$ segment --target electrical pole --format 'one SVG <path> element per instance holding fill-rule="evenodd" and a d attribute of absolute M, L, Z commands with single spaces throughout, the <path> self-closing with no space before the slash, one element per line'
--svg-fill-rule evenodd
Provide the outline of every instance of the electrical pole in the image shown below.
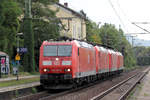
<path fill-rule="evenodd" d="M 32 27 L 32 22 L 31 7 L 31 0 L 25 0 L 25 11 L 24 26 L 24 44 L 28 51 L 27 52 L 24 56 L 24 60 L 23 64 L 24 62 L 25 71 L 31 72 L 35 72 L 35 61 L 34 57 L 35 59 L 34 54 L 34 35 Z"/>
<path fill-rule="evenodd" d="M 134 47 L 134 41 L 135 39 L 133 38 L 137 36 L 125 36 L 127 37 L 131 37 L 132 41 L 132 47 Z"/>
<path fill-rule="evenodd" d="M 131 36 L 132 38 L 132 47 L 134 47 L 134 41 L 135 39 L 133 38 L 137 36 Z"/>
<path fill-rule="evenodd" d="M 31 0 L 25 0 L 25 18 L 32 18 L 31 13 Z"/>

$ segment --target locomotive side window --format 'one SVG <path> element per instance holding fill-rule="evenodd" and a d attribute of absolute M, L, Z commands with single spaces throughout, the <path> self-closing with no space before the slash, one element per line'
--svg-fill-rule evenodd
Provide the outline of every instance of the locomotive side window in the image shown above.
<path fill-rule="evenodd" d="M 60 46 L 59 44 L 58 49 L 58 56 L 71 56 L 72 52 L 72 46 L 70 45 L 62 45 Z"/>
<path fill-rule="evenodd" d="M 44 46 L 44 54 L 42 55 L 47 56 L 71 56 L 72 52 L 72 46 L 70 45 L 46 45 L 48 46 Z"/>
<path fill-rule="evenodd" d="M 44 56 L 57 56 L 57 46 L 51 46 L 53 45 L 49 46 L 44 46 Z"/>

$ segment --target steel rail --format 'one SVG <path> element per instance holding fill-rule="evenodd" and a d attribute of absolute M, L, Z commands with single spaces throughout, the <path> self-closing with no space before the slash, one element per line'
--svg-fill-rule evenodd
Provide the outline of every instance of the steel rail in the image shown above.
<path fill-rule="evenodd" d="M 125 83 L 138 75 L 140 73 L 135 73 L 137 74 L 133 75 L 127 79 L 117 84 L 111 88 L 110 88 L 107 90 L 92 98 L 91 100 L 99 100 L 103 98 L 105 96 L 110 93 L 117 88 Z M 129 88 L 126 93 L 125 93 L 117 100 L 124 100 L 132 90 L 136 85 L 137 84 L 138 84 L 139 81 L 148 73 L 150 69 L 145 72 L 143 72 L 143 74 L 139 77 L 141 78 L 137 78 L 139 79 L 135 82 L 137 83 L 133 85 L 131 85 L 133 86 Z"/>
<path fill-rule="evenodd" d="M 135 87 L 144 77 L 148 72 L 149 70 L 146 72 L 144 72 L 136 82 L 136 83 L 131 86 L 119 99 L 117 100 L 125 100 L 125 99 L 129 94 Z"/>

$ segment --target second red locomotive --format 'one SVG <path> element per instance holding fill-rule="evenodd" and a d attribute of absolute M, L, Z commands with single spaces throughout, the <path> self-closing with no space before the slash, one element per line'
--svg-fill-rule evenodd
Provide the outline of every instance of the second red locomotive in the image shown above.
<path fill-rule="evenodd" d="M 123 57 L 121 53 L 99 46 L 94 46 L 85 42 L 78 41 L 76 40 L 72 40 L 74 41 L 57 42 L 59 41 L 55 42 L 44 41 L 41 47 L 40 48 L 40 64 L 39 68 L 40 72 L 40 81 L 43 86 L 48 89 L 64 89 L 71 88 L 77 85 L 80 85 L 85 82 L 89 82 L 102 78 L 102 77 L 122 72 L 123 70 Z"/>

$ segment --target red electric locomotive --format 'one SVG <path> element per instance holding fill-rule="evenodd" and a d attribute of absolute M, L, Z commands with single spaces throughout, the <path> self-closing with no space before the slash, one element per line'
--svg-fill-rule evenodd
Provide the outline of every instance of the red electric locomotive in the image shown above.
<path fill-rule="evenodd" d="M 90 82 L 94 80 L 102 78 L 101 76 L 107 76 L 113 74 L 118 71 L 123 70 L 123 56 L 118 52 L 104 48 L 104 47 L 94 46 L 85 42 L 77 41 L 78 40 L 74 40 L 72 41 L 54 42 L 44 41 L 41 47 L 40 48 L 40 63 L 39 70 L 41 75 L 40 76 L 40 81 L 43 86 L 47 89 L 64 89 L 71 88 L 77 85 L 80 85 L 85 82 Z"/>
<path fill-rule="evenodd" d="M 123 63 L 123 56 L 119 51 L 118 54 L 118 60 L 117 67 L 120 74 L 122 72 L 124 68 Z"/>
<path fill-rule="evenodd" d="M 102 47 L 96 46 L 95 45 L 96 55 L 96 65 L 97 73 L 99 77 L 102 76 L 108 72 L 109 72 L 109 61 L 108 50 Z"/>
<path fill-rule="evenodd" d="M 40 81 L 43 86 L 49 89 L 57 89 L 70 88 L 74 86 L 74 84 L 80 84 L 88 78 L 86 77 L 91 77 L 96 75 L 96 69 L 95 54 L 95 50 L 93 46 L 85 42 L 81 42 L 74 40 L 75 41 L 63 42 L 49 42 L 47 41 L 43 42 L 43 43 L 40 49 L 40 68 L 39 66 L 40 72 Z"/>

